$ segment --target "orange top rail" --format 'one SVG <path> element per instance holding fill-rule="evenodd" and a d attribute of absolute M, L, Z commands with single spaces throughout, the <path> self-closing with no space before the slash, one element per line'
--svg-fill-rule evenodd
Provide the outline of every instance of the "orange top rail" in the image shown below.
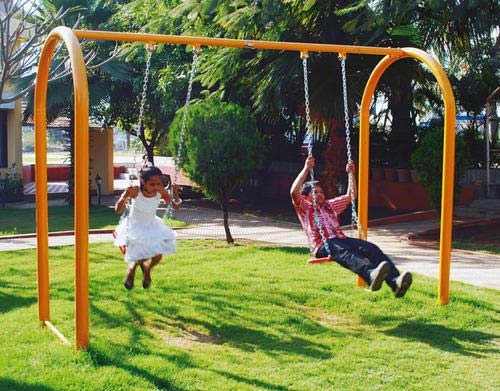
<path fill-rule="evenodd" d="M 280 50 L 297 51 L 324 52 L 330 52 L 348 54 L 388 55 L 397 56 L 403 55 L 403 50 L 399 48 L 390 48 L 346 45 L 320 44 L 293 42 L 263 41 L 220 38 L 213 38 L 194 36 L 187 36 L 167 35 L 140 33 L 114 32 L 108 31 L 73 30 L 76 36 L 81 39 L 127 41 L 155 43 L 179 44 L 205 46 L 213 46 L 254 49 Z"/>

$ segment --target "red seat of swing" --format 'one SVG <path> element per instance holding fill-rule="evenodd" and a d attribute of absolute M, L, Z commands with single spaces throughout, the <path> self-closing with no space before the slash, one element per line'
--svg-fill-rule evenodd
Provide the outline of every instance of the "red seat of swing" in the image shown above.
<path fill-rule="evenodd" d="M 125 255 L 126 251 L 126 245 L 122 245 L 118 246 L 123 255 Z M 113 231 L 112 234 L 115 239 L 116 239 L 117 236 L 116 231 Z"/>
<path fill-rule="evenodd" d="M 315 264 L 329 262 L 333 262 L 335 261 L 332 257 L 328 256 L 329 257 L 317 258 L 312 258 L 308 260 L 308 264 Z"/>

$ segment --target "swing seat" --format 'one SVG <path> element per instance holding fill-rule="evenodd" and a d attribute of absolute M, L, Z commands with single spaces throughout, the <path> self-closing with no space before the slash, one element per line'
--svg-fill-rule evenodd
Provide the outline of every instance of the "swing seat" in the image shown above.
<path fill-rule="evenodd" d="M 329 257 L 317 258 L 312 258 L 307 261 L 308 264 L 314 264 L 330 262 L 335 262 L 335 261 L 332 257 L 328 256 Z"/>
<path fill-rule="evenodd" d="M 126 245 L 122 245 L 118 246 L 122 254 L 125 255 L 126 253 Z M 117 235 L 116 232 L 116 231 L 113 230 L 112 235 L 116 240 Z"/>

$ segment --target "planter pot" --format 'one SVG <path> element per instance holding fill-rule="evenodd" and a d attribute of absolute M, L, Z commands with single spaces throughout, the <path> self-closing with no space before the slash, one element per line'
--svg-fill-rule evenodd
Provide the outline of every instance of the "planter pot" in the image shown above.
<path fill-rule="evenodd" d="M 371 169 L 372 179 L 375 180 L 379 181 L 384 179 L 384 172 L 383 168 L 379 167 L 374 167 L 372 168 Z"/>
<path fill-rule="evenodd" d="M 419 183 L 420 182 L 420 178 L 418 172 L 415 170 L 410 170 L 410 172 L 411 182 L 415 183 Z"/>
<path fill-rule="evenodd" d="M 388 181 L 392 182 L 395 181 L 395 169 L 391 168 L 384 168 L 385 179 Z"/>
<path fill-rule="evenodd" d="M 407 169 L 396 169 L 399 183 L 400 182 L 410 182 L 410 171 Z"/>

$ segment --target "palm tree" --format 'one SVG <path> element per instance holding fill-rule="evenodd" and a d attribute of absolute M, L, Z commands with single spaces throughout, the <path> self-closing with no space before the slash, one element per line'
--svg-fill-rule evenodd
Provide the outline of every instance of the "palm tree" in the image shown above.
<path fill-rule="evenodd" d="M 364 44 L 396 47 L 415 46 L 434 53 L 451 72 L 458 72 L 461 65 L 470 60 L 480 47 L 484 55 L 498 58 L 500 51 L 500 42 L 498 31 L 498 21 L 500 17 L 500 6 L 498 2 L 490 0 L 418 2 L 411 0 L 379 0 L 370 2 L 370 6 L 361 9 L 362 19 L 354 15 L 348 29 L 354 34 L 363 34 L 370 33 L 369 38 Z M 415 135 L 415 100 L 414 93 L 419 94 L 418 99 L 425 100 L 426 110 L 431 104 L 438 113 L 442 108 L 442 101 L 433 76 L 421 64 L 408 60 L 394 64 L 381 81 L 382 88 L 386 87 L 389 111 L 392 115 L 392 126 L 389 138 L 389 146 L 393 156 L 393 164 L 405 164 L 410 156 Z M 495 45 L 490 39 L 496 34 Z"/>
<path fill-rule="evenodd" d="M 348 5 L 348 1 L 333 2 L 311 1 L 268 1 L 264 2 L 246 1 L 232 2 L 228 0 L 215 2 L 209 0 L 199 1 L 183 1 L 169 15 L 185 20 L 184 27 L 189 33 L 233 38 L 341 44 L 355 44 L 359 37 L 345 32 L 342 26 L 350 20 L 336 11 Z M 204 58 L 202 62 L 200 80 L 203 85 L 211 89 L 212 93 L 243 105 L 252 104 L 260 119 L 261 131 L 269 135 L 290 130 L 298 117 L 304 118 L 304 90 L 302 65 L 298 52 L 250 51 L 217 48 L 204 50 Z M 336 55 L 311 53 L 309 60 L 309 79 L 310 87 L 311 115 L 314 127 L 318 131 L 327 131 L 330 141 L 325 154 L 326 167 L 325 174 L 325 185 L 331 193 L 344 176 L 345 150 L 344 117 L 340 65 Z M 352 56 L 348 61 L 349 97 L 349 110 L 351 114 L 356 111 L 356 103 L 360 101 L 363 86 L 368 76 L 366 64 L 373 63 L 373 59 Z"/>

